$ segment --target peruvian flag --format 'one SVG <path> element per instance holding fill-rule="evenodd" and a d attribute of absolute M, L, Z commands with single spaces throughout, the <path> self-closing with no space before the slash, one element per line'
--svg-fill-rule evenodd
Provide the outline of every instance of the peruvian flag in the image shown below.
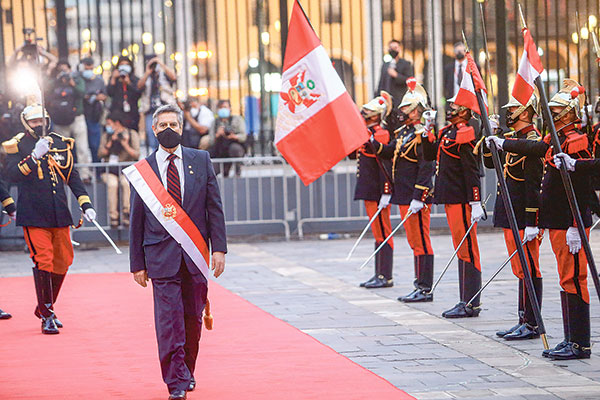
<path fill-rule="evenodd" d="M 534 81 L 540 76 L 544 69 L 535 44 L 528 29 L 525 28 L 522 30 L 524 38 L 524 51 L 521 58 L 517 74 L 513 88 L 512 95 L 517 101 L 523 105 L 527 104 L 533 93 L 535 85 Z"/>
<path fill-rule="evenodd" d="M 275 143 L 278 149 L 298 174 L 305 185 L 310 184 L 367 141 L 369 137 L 364 121 L 334 68 L 331 61 L 298 2 L 295 1 L 289 23 L 288 38 L 285 55 L 275 134 Z"/>
<path fill-rule="evenodd" d="M 476 113 L 481 115 L 476 95 L 476 90 L 482 90 L 486 94 L 482 96 L 486 106 L 487 111 L 487 91 L 483 80 L 476 64 L 469 51 L 466 54 L 467 59 L 467 63 L 458 92 L 455 98 L 454 104 L 464 106 Z"/>

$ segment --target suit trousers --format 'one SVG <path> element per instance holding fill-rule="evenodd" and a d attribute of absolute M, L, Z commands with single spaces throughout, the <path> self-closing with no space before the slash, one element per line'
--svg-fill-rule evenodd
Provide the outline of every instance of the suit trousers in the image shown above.
<path fill-rule="evenodd" d="M 201 273 L 195 274 L 190 274 L 182 258 L 180 269 L 176 275 L 168 278 L 158 278 L 152 280 L 154 300 L 154 313 L 160 363 L 163 380 L 167 385 L 170 393 L 176 390 L 187 390 L 195 369 L 198 352 L 202 326 L 202 316 L 207 297 L 207 280 Z"/>

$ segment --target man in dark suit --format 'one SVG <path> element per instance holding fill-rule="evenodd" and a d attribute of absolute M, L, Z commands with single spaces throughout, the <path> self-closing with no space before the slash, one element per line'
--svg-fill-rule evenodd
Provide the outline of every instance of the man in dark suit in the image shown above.
<path fill-rule="evenodd" d="M 157 109 L 153 116 L 153 131 L 160 145 L 156 151 L 124 172 L 132 184 L 130 226 L 130 266 L 136 282 L 145 288 L 147 279 L 152 279 L 156 331 L 162 375 L 170 393 L 169 399 L 186 399 L 186 392 L 195 388 L 194 373 L 202 325 L 202 315 L 207 301 L 208 249 L 209 243 L 212 251 L 212 269 L 216 278 L 223 272 L 227 248 L 224 217 L 218 185 L 209 155 L 205 151 L 185 148 L 180 145 L 184 118 L 179 108 L 172 105 L 165 105 Z M 152 193 L 160 193 L 169 200 L 168 204 L 151 204 Z M 185 230 L 174 231 L 172 227 L 183 222 L 176 214 L 185 216 L 189 225 Z M 139 170 L 143 164 L 146 168 L 145 174 L 137 174 L 138 182 L 132 173 L 137 166 Z M 190 225 L 197 232 L 197 236 L 186 236 Z M 149 182 L 147 188 L 139 185 L 139 178 Z"/>
<path fill-rule="evenodd" d="M 401 44 L 398 40 L 392 39 L 388 45 L 388 53 L 392 58 L 392 60 L 383 64 L 380 75 L 380 79 L 374 97 L 380 96 L 381 91 L 385 91 L 392 95 L 392 99 L 394 108 L 398 106 L 407 89 L 406 80 L 414 75 L 414 70 L 412 65 L 409 61 L 405 60 L 400 57 Z"/>
<path fill-rule="evenodd" d="M 465 45 L 461 42 L 456 42 L 454 45 L 454 53 L 455 59 L 453 62 L 449 63 L 444 66 L 444 95 L 446 99 L 452 98 L 457 94 L 466 66 L 467 66 L 466 51 Z"/>

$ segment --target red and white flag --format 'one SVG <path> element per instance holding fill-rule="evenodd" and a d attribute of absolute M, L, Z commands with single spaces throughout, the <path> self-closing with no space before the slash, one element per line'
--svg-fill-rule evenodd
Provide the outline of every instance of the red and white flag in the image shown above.
<path fill-rule="evenodd" d="M 533 93 L 535 85 L 534 80 L 540 76 L 544 69 L 536 46 L 528 29 L 526 27 L 522 30 L 524 38 L 524 51 L 520 61 L 518 70 L 512 92 L 512 96 L 522 105 L 526 105 Z"/>
<path fill-rule="evenodd" d="M 285 54 L 275 134 L 275 143 L 278 149 L 298 174 L 305 185 L 311 183 L 368 140 L 368 132 L 363 119 L 332 64 L 325 50 L 299 4 L 295 1 L 289 24 L 287 45 Z"/>
<path fill-rule="evenodd" d="M 483 80 L 476 64 L 469 51 L 466 53 L 467 63 L 458 92 L 453 103 L 455 104 L 467 107 L 474 112 L 481 115 L 476 95 L 476 90 L 483 90 L 484 92 L 483 98 L 487 111 L 487 91 Z"/>

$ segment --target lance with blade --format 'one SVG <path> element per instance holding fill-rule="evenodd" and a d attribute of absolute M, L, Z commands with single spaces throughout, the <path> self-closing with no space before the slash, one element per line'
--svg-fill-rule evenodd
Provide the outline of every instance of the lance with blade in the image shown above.
<path fill-rule="evenodd" d="M 600 281 L 593 256 L 588 238 L 586 232 L 579 206 L 576 200 L 575 193 L 571 178 L 563 162 L 559 170 L 571 212 L 576 224 L 577 229 L 581 240 L 583 249 L 588 262 L 588 267 L 590 271 L 599 300 L 600 298 Z M 539 91 L 543 117 L 550 132 L 553 152 L 555 154 L 561 152 L 561 145 L 547 99 L 544 85 L 539 75 L 534 82 Z M 523 29 L 527 28 L 526 26 L 521 7 L 519 7 Z"/>
<path fill-rule="evenodd" d="M 545 349 L 549 348 L 546 336 L 545 327 L 542 318 L 540 308 L 535 291 L 530 269 L 521 240 L 517 221 L 509 191 L 504 176 L 502 163 L 500 158 L 499 151 L 492 142 L 490 149 L 495 170 L 506 214 L 511 230 L 514 242 L 517 247 L 517 252 L 524 275 L 524 281 L 526 288 L 531 300 L 533 311 L 543 344 Z M 483 97 L 485 93 L 473 76 L 473 68 L 478 68 L 474 64 L 469 71 L 469 76 L 471 77 L 477 100 L 484 129 L 484 134 L 488 137 L 493 135 L 485 102 Z M 482 21 L 483 25 L 486 22 Z"/>

